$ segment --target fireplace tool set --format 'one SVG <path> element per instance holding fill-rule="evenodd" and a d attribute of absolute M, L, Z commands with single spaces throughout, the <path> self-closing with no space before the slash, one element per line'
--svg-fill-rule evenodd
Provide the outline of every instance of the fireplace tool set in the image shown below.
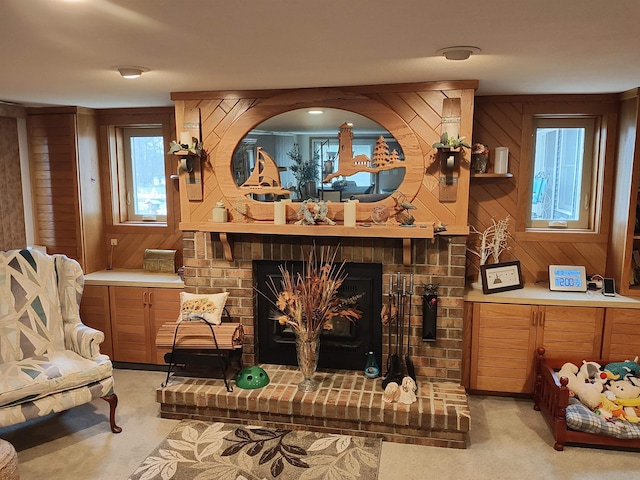
<path fill-rule="evenodd" d="M 415 368 L 410 355 L 410 341 L 412 298 L 414 291 L 414 284 L 413 273 L 409 277 L 400 275 L 399 271 L 396 275 L 389 275 L 389 290 L 387 302 L 384 306 L 382 312 L 382 320 L 384 324 L 389 326 L 387 371 L 381 385 L 385 390 L 390 382 L 394 382 L 401 385 L 405 376 L 409 376 L 415 383 L 416 379 Z M 406 355 L 404 353 L 404 335 L 405 317 L 408 318 L 407 328 Z M 395 353 L 392 353 L 393 322 L 395 325 Z"/>

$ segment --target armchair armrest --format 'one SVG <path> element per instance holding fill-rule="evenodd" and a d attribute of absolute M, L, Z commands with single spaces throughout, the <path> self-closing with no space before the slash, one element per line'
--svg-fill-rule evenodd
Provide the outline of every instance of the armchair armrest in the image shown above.
<path fill-rule="evenodd" d="M 67 324 L 64 325 L 65 343 L 66 348 L 73 351 L 86 358 L 94 360 L 101 356 L 99 346 L 104 340 L 104 333 L 81 323 Z"/>

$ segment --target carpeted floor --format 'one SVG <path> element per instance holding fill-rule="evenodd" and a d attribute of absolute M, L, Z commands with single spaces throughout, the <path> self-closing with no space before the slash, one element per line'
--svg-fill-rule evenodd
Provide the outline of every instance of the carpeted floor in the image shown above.
<path fill-rule="evenodd" d="M 511 480 L 517 478 L 575 480 L 597 480 L 608 478 L 619 480 L 637 480 L 640 476 L 640 453 L 573 447 L 567 447 L 563 453 L 552 449 L 553 439 L 540 413 L 533 410 L 531 400 L 486 396 L 470 396 L 469 401 L 472 422 L 469 447 L 465 450 L 382 442 L 378 480 L 423 480 L 427 478 L 442 480 Z M 12 443 L 17 450 L 21 480 L 126 480 L 144 460 L 180 422 L 159 417 L 159 406 L 155 401 L 155 391 L 165 379 L 167 373 L 119 369 L 114 372 L 119 399 L 117 418 L 124 431 L 116 436 L 110 432 L 108 420 L 108 404 L 101 399 L 63 413 L 20 425 L 0 429 L 0 437 Z"/>
<path fill-rule="evenodd" d="M 209 423 L 200 421 L 186 420 L 179 423 L 163 442 L 147 457 L 131 476 L 129 480 L 188 480 L 209 478 L 223 480 L 260 480 L 266 478 L 282 480 L 315 479 L 356 479 L 373 480 L 377 478 L 382 441 L 378 439 L 325 434 L 313 432 L 255 427 L 226 423 Z"/>

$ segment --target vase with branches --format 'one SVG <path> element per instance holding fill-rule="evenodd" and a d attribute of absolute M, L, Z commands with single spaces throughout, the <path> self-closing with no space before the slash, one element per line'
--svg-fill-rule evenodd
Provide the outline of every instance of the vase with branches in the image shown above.
<path fill-rule="evenodd" d="M 336 265 L 337 249 L 332 252 L 330 248 L 321 248 L 319 254 L 314 245 L 303 264 L 302 273 L 294 273 L 288 270 L 285 265 L 280 265 L 281 280 L 278 287 L 272 277 L 266 285 L 275 298 L 275 301 L 263 294 L 275 307 L 271 317 L 282 325 L 290 328 L 296 337 L 298 363 L 304 379 L 298 386 L 300 391 L 309 392 L 317 389 L 317 383 L 312 379 L 317 366 L 319 350 L 319 338 L 322 331 L 333 329 L 333 318 L 339 317 L 354 322 L 363 315 L 357 308 L 356 304 L 361 295 L 344 298 L 339 296 L 338 291 L 347 277 L 343 262 Z"/>
<path fill-rule="evenodd" d="M 473 226 L 470 227 L 472 233 L 479 235 L 479 242 L 473 247 L 466 247 L 468 252 L 478 257 L 479 261 L 479 271 L 481 266 L 486 264 L 489 259 L 498 264 L 500 255 L 506 250 L 510 249 L 508 242 L 512 237 L 508 229 L 510 221 L 510 215 L 501 220 L 491 219 L 491 224 L 484 231 L 480 231 Z M 478 283 L 481 284 L 480 273 Z"/>
<path fill-rule="evenodd" d="M 305 196 L 304 191 L 305 185 L 310 182 L 314 183 L 318 181 L 319 154 L 316 152 L 311 160 L 305 160 L 300 149 L 299 144 L 295 143 L 290 151 L 287 152 L 287 156 L 294 162 L 289 168 L 293 174 L 296 181 L 296 191 L 301 199 Z"/>

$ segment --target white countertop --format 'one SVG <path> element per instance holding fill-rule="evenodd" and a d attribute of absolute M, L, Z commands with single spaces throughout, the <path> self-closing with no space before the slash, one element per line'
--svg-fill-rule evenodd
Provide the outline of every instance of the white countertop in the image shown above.
<path fill-rule="evenodd" d="M 618 294 L 614 297 L 605 297 L 600 291 L 574 292 L 564 292 L 550 291 L 546 285 L 527 285 L 521 289 L 483 295 L 482 289 L 475 289 L 469 288 L 465 290 L 464 300 L 471 302 L 498 303 L 550 305 L 572 306 L 601 307 L 630 308 L 640 309 L 640 299 L 622 296 Z"/>
<path fill-rule="evenodd" d="M 161 273 L 150 272 L 140 269 L 115 269 L 111 270 L 105 270 L 89 273 L 84 276 L 85 285 L 129 286 L 143 286 L 169 288 L 184 289 L 184 283 L 177 274 Z"/>

